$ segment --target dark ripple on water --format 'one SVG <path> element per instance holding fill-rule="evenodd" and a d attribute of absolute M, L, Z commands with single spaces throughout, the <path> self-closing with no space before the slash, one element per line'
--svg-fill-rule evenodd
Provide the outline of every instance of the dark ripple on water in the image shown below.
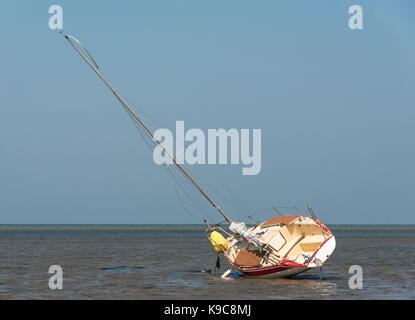
<path fill-rule="evenodd" d="M 114 267 L 106 267 L 100 268 L 101 270 L 106 271 L 126 271 L 130 270 L 131 271 L 136 270 L 140 270 L 145 268 L 146 267 L 132 266 L 116 266 Z"/>
<path fill-rule="evenodd" d="M 220 279 L 220 274 L 230 267 L 223 258 L 221 272 L 214 271 L 216 256 L 205 236 L 203 227 L 193 226 L 0 226 L 0 299 L 190 299 L 381 299 L 414 299 L 415 273 L 412 268 L 414 263 L 415 235 L 413 226 L 392 227 L 384 226 L 349 226 L 333 227 L 337 242 L 337 249 L 324 267 L 321 275 L 318 270 L 300 275 L 290 279 L 255 279 L 247 277 Z M 62 265 L 64 276 L 64 290 L 52 290 L 48 289 L 48 267 L 55 264 Z M 347 269 L 352 265 L 360 265 L 364 269 L 363 290 L 350 290 L 348 284 L 350 276 Z"/>

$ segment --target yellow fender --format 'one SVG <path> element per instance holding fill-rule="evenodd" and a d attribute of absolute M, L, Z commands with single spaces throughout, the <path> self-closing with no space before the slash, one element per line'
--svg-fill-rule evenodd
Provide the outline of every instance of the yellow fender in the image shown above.
<path fill-rule="evenodd" d="M 214 249 L 217 253 L 220 253 L 227 250 L 228 246 L 228 244 L 225 238 L 219 232 L 215 231 L 213 231 L 210 235 L 209 239 Z"/>

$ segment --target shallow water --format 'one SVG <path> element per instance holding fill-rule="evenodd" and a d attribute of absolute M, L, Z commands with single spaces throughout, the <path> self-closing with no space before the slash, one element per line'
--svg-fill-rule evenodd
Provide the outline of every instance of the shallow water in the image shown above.
<path fill-rule="evenodd" d="M 204 228 L 199 226 L 0 226 L 0 299 L 415 299 L 415 272 L 414 268 L 415 226 L 331 226 L 337 241 L 337 249 L 324 266 L 322 275 L 318 270 L 302 274 L 292 279 L 263 279 L 243 277 L 222 280 L 220 276 L 230 265 L 221 258 L 221 271 L 213 274 L 203 271 L 214 269 L 216 256 L 204 232 Z M 48 270 L 51 265 L 60 265 L 63 269 L 63 290 L 50 290 L 48 285 L 49 277 Z M 350 276 L 348 270 L 351 265 L 360 265 L 363 269 L 363 290 L 350 290 L 348 284 Z"/>

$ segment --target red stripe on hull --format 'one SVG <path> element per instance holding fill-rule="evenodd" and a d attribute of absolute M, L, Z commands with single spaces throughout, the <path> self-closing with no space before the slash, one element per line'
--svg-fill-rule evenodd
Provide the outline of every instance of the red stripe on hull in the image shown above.
<path fill-rule="evenodd" d="M 251 272 L 243 272 L 246 274 L 250 276 L 260 276 L 267 275 L 280 272 L 283 271 L 291 269 L 291 267 L 278 267 L 276 268 L 275 268 L 263 270 Z"/>
<path fill-rule="evenodd" d="M 303 272 L 309 269 L 304 265 L 298 264 L 294 266 L 290 266 L 286 263 L 282 266 L 281 264 L 272 266 L 260 267 L 238 267 L 230 260 L 225 253 L 225 256 L 232 266 L 239 271 L 246 275 L 254 277 L 257 276 L 273 276 L 273 275 L 277 276 L 286 277 L 295 275 Z"/>
<path fill-rule="evenodd" d="M 273 278 L 278 278 L 291 277 L 307 271 L 310 268 L 304 267 L 275 267 L 277 268 L 266 269 L 268 270 L 263 270 L 255 272 L 247 272 L 243 273 L 251 277 Z"/>

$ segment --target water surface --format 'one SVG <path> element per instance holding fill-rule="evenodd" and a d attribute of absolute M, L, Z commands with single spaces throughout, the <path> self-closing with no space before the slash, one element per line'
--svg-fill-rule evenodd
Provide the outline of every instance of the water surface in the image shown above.
<path fill-rule="evenodd" d="M 0 229 L 0 299 L 415 299 L 415 272 L 414 268 L 415 236 L 415 226 L 330 226 L 337 239 L 337 249 L 324 266 L 321 276 L 317 270 L 291 279 L 263 279 L 242 277 L 223 280 L 219 277 L 230 265 L 222 258 L 222 270 L 213 274 L 203 271 L 214 269 L 216 257 L 202 226 L 136 226 L 132 225 L 118 226 L 68 226 L 26 226 L 2 225 Z M 361 265 L 364 275 L 363 290 L 350 290 L 348 284 L 350 276 L 348 270 L 351 265 Z M 48 286 L 49 277 L 48 270 L 51 265 L 60 265 L 63 269 L 63 290 L 50 290 Z"/>

